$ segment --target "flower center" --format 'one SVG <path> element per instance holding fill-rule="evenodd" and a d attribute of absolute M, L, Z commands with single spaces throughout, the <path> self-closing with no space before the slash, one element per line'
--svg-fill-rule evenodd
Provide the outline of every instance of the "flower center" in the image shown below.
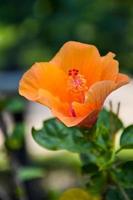
<path fill-rule="evenodd" d="M 88 89 L 86 82 L 86 79 L 82 76 L 84 75 L 79 74 L 79 70 L 75 69 L 70 69 L 68 72 L 69 77 L 68 78 L 68 88 L 69 92 L 75 95 L 78 94 L 78 96 L 81 95 L 79 96 L 83 98 L 79 99 L 78 100 L 78 101 L 83 103 L 85 99 L 85 94 Z"/>
<path fill-rule="evenodd" d="M 82 76 L 79 72 L 79 70 L 75 69 L 70 69 L 68 72 L 68 76 L 67 85 L 69 97 L 70 105 L 71 114 L 74 118 L 76 115 L 76 114 L 73 108 L 72 107 L 72 102 L 75 101 L 79 102 L 80 103 L 84 103 L 85 99 L 86 93 L 88 89 L 86 82 L 87 82 L 83 75 Z"/>

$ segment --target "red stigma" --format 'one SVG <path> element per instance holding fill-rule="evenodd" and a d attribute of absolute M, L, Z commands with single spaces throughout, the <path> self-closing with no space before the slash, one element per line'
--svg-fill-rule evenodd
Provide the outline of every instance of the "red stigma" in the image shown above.
<path fill-rule="evenodd" d="M 75 69 L 71 69 L 68 71 L 68 75 L 74 77 L 78 75 L 79 71 L 80 70 Z"/>

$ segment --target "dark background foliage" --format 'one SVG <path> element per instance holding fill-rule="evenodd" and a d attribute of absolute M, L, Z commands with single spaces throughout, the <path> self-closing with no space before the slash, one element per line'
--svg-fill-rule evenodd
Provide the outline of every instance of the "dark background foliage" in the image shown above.
<path fill-rule="evenodd" d="M 109 1 L 105 0 L 25 0 L 21 1 L 15 0 L 0 0 L 0 70 L 12 70 L 29 68 L 35 61 L 46 61 L 50 59 L 64 42 L 70 40 L 76 40 L 87 43 L 95 44 L 99 49 L 101 54 L 103 55 L 110 51 L 115 52 L 120 63 L 121 70 L 126 72 L 133 73 L 133 66 L 132 68 L 133 59 L 133 0 L 113 0 Z"/>

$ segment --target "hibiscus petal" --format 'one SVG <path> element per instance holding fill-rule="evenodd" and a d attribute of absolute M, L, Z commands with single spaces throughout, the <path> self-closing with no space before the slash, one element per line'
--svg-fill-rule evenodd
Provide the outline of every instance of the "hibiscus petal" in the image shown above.
<path fill-rule="evenodd" d="M 122 86 L 129 83 L 130 81 L 129 77 L 127 75 L 120 73 L 117 75 L 116 84 L 117 82 L 117 88 L 121 87 Z"/>
<path fill-rule="evenodd" d="M 69 69 L 74 69 L 72 68 L 78 69 L 80 74 L 84 75 L 84 76 L 87 81 L 89 87 L 92 83 L 93 83 L 100 80 L 101 70 L 99 67 L 100 61 L 101 63 L 101 58 L 99 53 L 97 49 L 94 45 L 90 45 L 81 43 L 79 42 L 72 41 L 65 43 L 63 46 L 55 56 L 50 62 L 63 69 L 67 74 Z"/>
<path fill-rule="evenodd" d="M 54 115 L 59 119 L 66 125 L 69 126 L 82 125 L 81 121 L 82 122 L 84 123 L 84 126 L 86 126 L 90 127 L 96 121 L 98 113 L 99 113 L 107 96 L 115 89 L 116 85 L 117 84 L 113 81 L 100 81 L 102 82 L 98 82 L 91 87 L 88 93 L 88 98 L 86 102 L 84 104 L 76 102 L 73 102 L 72 106 L 76 114 L 75 118 L 70 115 L 70 105 L 66 103 L 67 104 L 65 104 L 61 102 L 56 102 L 56 106 L 54 103 L 54 107 L 52 109 Z"/>
<path fill-rule="evenodd" d="M 52 108 L 52 112 L 54 116 L 55 116 L 62 122 L 67 126 L 70 127 L 78 125 L 83 119 L 83 117 L 74 117 L 76 118 L 68 116 L 63 114 L 64 113 L 57 111 L 59 110 L 53 109 Z"/>
<path fill-rule="evenodd" d="M 38 92 L 38 99 L 37 97 L 36 102 L 40 103 L 41 104 L 49 107 L 50 109 L 52 106 L 52 102 L 53 102 L 55 97 L 48 91 L 43 89 L 39 89 Z"/>
<path fill-rule="evenodd" d="M 77 116 L 78 117 L 82 118 L 80 125 L 83 125 L 88 127 L 92 126 L 95 121 L 96 121 L 98 114 L 102 108 L 104 102 L 106 98 L 116 87 L 116 83 L 113 81 L 100 81 L 102 82 L 98 82 L 92 86 L 91 87 L 89 90 L 87 99 L 85 104 L 83 104 L 76 102 L 73 103 L 73 107 Z"/>
<path fill-rule="evenodd" d="M 81 122 L 80 125 L 81 126 L 91 127 L 96 121 L 99 113 L 102 107 L 107 96 L 112 92 L 122 86 L 128 83 L 129 83 L 129 77 L 123 74 L 121 74 L 119 73 L 116 80 L 116 83 L 112 81 L 104 81 L 98 82 L 91 87 L 88 93 L 88 97 L 87 102 L 86 104 L 82 105 L 78 103 L 74 103 L 73 106 L 76 114 L 77 112 L 78 116 L 80 115 L 81 113 L 84 117 Z"/>
<path fill-rule="evenodd" d="M 54 116 L 55 116 L 62 122 L 67 126 L 70 127 L 74 126 L 78 124 L 82 121 L 83 117 L 73 117 L 71 116 L 70 105 L 67 103 L 62 102 L 58 99 L 56 99 L 53 103 L 52 112 Z"/>
<path fill-rule="evenodd" d="M 115 81 L 117 77 L 119 69 L 118 66 L 119 64 L 117 60 L 116 60 L 112 58 L 116 55 L 114 54 L 110 52 L 111 53 L 108 53 L 105 57 L 104 55 L 101 59 L 101 80 L 113 80 Z"/>
<path fill-rule="evenodd" d="M 73 105 L 75 111 L 77 115 L 77 116 L 81 116 L 85 115 L 90 112 L 90 110 L 92 111 L 97 110 L 101 110 L 101 108 L 107 96 L 115 89 L 116 85 L 117 84 L 113 81 L 102 81 L 98 82 L 91 86 L 88 92 L 87 96 L 86 103 L 82 104 L 77 102 L 74 102 Z"/>
<path fill-rule="evenodd" d="M 67 85 L 66 79 L 67 77 L 64 72 L 60 69 L 56 67 L 49 63 L 36 63 L 24 74 L 20 82 L 19 87 L 19 93 L 23 96 L 30 100 L 35 101 L 38 99 L 40 89 L 46 90 L 50 92 L 53 96 L 57 96 L 62 99 L 66 99 L 66 83 Z"/>

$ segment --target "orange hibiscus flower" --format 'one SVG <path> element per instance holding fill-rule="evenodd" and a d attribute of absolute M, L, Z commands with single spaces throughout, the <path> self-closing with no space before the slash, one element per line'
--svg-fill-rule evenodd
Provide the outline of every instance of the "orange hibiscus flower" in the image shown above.
<path fill-rule="evenodd" d="M 104 102 L 107 96 L 113 91 L 129 82 L 129 78 L 125 75 L 120 73 L 119 74 L 118 61 L 114 59 L 115 54 L 110 52 L 105 56 L 100 56 L 99 52 L 95 46 L 81 43 L 73 41 L 71 41 L 64 44 L 63 46 L 55 56 L 50 62 L 45 62 L 35 63 L 23 76 L 20 82 L 19 87 L 19 93 L 23 96 L 30 100 L 40 103 L 47 106 L 51 109 L 53 114 L 61 121 L 68 126 L 82 125 L 87 127 L 91 127 L 96 121 L 98 114 L 102 108 Z"/>

